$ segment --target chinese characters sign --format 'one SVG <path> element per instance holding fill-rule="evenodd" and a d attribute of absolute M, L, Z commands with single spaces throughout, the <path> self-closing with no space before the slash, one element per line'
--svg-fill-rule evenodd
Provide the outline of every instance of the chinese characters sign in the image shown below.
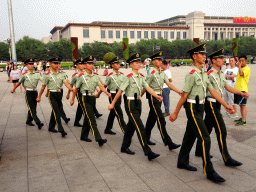
<path fill-rule="evenodd" d="M 252 17 L 234 17 L 233 19 L 233 23 L 256 23 L 256 18 Z"/>

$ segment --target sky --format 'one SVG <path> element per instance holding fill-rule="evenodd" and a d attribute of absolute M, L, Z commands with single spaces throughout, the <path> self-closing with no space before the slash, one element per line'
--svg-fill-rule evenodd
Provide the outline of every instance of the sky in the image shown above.
<path fill-rule="evenodd" d="M 94 21 L 107 21 L 130 22 L 154 22 L 179 15 L 186 15 L 191 12 L 196 11 L 202 11 L 208 16 L 226 16 L 241 17 L 245 16 L 252 17 L 256 17 L 256 0 L 190 0 L 162 0 L 156 1 L 134 0 L 123 1 L 121 0 L 92 0 L 88 1 L 76 0 L 12 0 L 12 5 L 15 39 L 16 41 L 20 39 L 24 36 L 28 36 L 40 40 L 44 37 L 50 36 L 51 29 L 55 26 L 65 26 L 68 22 L 85 23 L 90 23 Z M 0 0 L 0 43 L 10 37 L 9 26 L 8 7 L 7 0 Z"/>

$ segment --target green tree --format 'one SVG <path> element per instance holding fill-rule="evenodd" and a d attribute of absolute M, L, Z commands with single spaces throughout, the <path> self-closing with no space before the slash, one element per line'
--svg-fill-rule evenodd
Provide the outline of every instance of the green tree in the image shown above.
<path fill-rule="evenodd" d="M 3 42 L 0 42 L 0 60 L 5 61 L 6 61 L 10 59 L 9 50 L 9 45 Z"/>
<path fill-rule="evenodd" d="M 71 41 L 67 39 L 61 39 L 60 41 L 56 42 L 50 42 L 46 45 L 47 47 L 48 53 L 47 57 L 48 59 L 54 57 L 61 57 L 63 61 L 67 61 L 67 60 L 71 61 L 72 59 Z"/>

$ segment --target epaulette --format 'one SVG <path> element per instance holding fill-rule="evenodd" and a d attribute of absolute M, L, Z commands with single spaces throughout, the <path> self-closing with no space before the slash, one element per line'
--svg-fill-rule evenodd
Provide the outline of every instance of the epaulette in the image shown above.
<path fill-rule="evenodd" d="M 150 73 L 153 74 L 155 73 L 155 70 L 154 70 Z"/>
<path fill-rule="evenodd" d="M 110 76 L 114 73 L 112 71 L 108 76 Z"/>
<path fill-rule="evenodd" d="M 48 75 L 52 72 L 48 72 L 48 73 L 45 74 Z"/>
<path fill-rule="evenodd" d="M 73 76 L 77 75 L 79 73 L 74 73 Z"/>
<path fill-rule="evenodd" d="M 35 73 L 39 73 L 39 71 L 35 71 Z"/>
<path fill-rule="evenodd" d="M 193 69 L 188 73 L 193 74 L 197 71 L 194 69 Z"/>
<path fill-rule="evenodd" d="M 207 75 L 210 75 L 213 71 L 214 70 L 209 70 L 211 71 L 208 71 Z"/>
<path fill-rule="evenodd" d="M 134 74 L 132 73 L 131 73 L 126 76 L 129 78 Z"/>
<path fill-rule="evenodd" d="M 122 74 L 124 73 L 120 72 L 118 73 Z"/>
<path fill-rule="evenodd" d="M 78 77 L 80 77 L 84 74 L 82 72 Z"/>
<path fill-rule="evenodd" d="M 21 75 L 24 75 L 28 72 L 25 72 Z"/>
<path fill-rule="evenodd" d="M 140 75 L 144 77 L 145 76 L 141 73 L 139 73 Z"/>
<path fill-rule="evenodd" d="M 95 72 L 94 72 L 93 73 L 97 75 L 99 74 Z"/>

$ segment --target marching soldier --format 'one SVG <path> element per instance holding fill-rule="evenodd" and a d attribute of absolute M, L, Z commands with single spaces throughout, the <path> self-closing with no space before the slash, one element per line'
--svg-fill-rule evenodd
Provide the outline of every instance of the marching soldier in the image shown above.
<path fill-rule="evenodd" d="M 33 119 L 37 125 L 39 130 L 43 127 L 44 124 L 40 121 L 37 115 L 36 109 L 37 105 L 37 101 L 36 100 L 38 95 L 37 88 L 36 90 L 39 81 L 43 81 L 39 72 L 35 72 L 33 71 L 34 67 L 34 59 L 29 59 L 24 62 L 26 65 L 28 69 L 28 71 L 23 73 L 20 79 L 18 84 L 11 90 L 11 93 L 15 92 L 15 89 L 22 83 L 24 83 L 24 87 L 26 88 L 26 93 L 25 95 L 28 108 L 28 112 L 26 124 L 31 125 L 29 126 L 34 126 L 33 122 L 32 124 Z"/>
<path fill-rule="evenodd" d="M 205 110 L 206 114 L 204 122 L 210 135 L 212 131 L 212 127 L 214 127 L 218 142 L 219 147 L 221 154 L 226 166 L 239 166 L 243 164 L 233 159 L 230 155 L 228 151 L 226 142 L 227 132 L 224 120 L 220 111 L 221 106 L 219 102 L 214 99 L 208 91 L 205 103 Z M 209 55 L 212 65 L 212 69 L 207 73 L 209 78 L 210 82 L 215 90 L 222 96 L 224 88 L 228 91 L 237 94 L 241 95 L 243 97 L 248 98 L 249 95 L 238 90 L 230 86 L 226 80 L 225 76 L 220 69 L 224 65 L 224 61 L 223 57 L 224 49 L 221 49 Z M 198 156 L 202 156 L 202 145 L 198 140 L 195 155 Z"/>
<path fill-rule="evenodd" d="M 162 97 L 156 94 L 148 85 L 145 80 L 144 76 L 139 72 L 140 66 L 140 53 L 135 53 L 127 60 L 127 64 L 128 62 L 132 68 L 132 72 L 125 77 L 124 81 L 120 87 L 120 89 L 111 103 L 108 108 L 110 110 L 114 109 L 116 103 L 121 96 L 122 92 L 125 91 L 124 101 L 125 103 L 125 109 L 129 119 L 125 132 L 121 149 L 121 152 L 133 155 L 135 153 L 129 149 L 131 142 L 131 140 L 135 130 L 136 130 L 140 143 L 143 149 L 144 153 L 148 158 L 149 161 L 156 158 L 160 155 L 151 151 L 150 147 L 148 146 L 147 141 L 145 135 L 145 129 L 140 117 L 141 115 L 141 97 L 142 89 L 145 89 L 158 100 L 161 102 L 162 101 Z"/>
<path fill-rule="evenodd" d="M 161 137 L 166 147 L 167 144 L 170 150 L 180 147 L 180 145 L 174 143 L 168 134 L 166 130 L 166 123 L 165 118 L 162 112 L 161 107 L 162 102 L 160 102 L 154 97 L 146 92 L 146 97 L 147 97 L 150 108 L 145 128 L 145 132 L 148 145 L 155 145 L 155 143 L 151 141 L 150 140 L 151 132 L 156 122 L 157 122 L 158 128 L 160 132 Z M 170 83 L 165 73 L 160 70 L 160 68 L 162 61 L 162 52 L 158 52 L 150 57 L 154 66 L 154 70 L 147 76 L 146 81 L 151 88 L 160 96 L 162 96 L 163 86 L 165 82 L 169 88 L 177 93 L 181 95 L 181 92 L 174 86 Z M 145 91 L 145 89 L 144 88 L 142 94 L 143 95 Z"/>
<path fill-rule="evenodd" d="M 109 99 L 110 104 L 113 100 L 113 99 L 120 88 L 125 76 L 124 76 L 122 72 L 119 72 L 120 66 L 120 64 L 118 60 L 118 57 L 114 57 L 110 62 L 109 60 L 109 64 L 112 65 L 113 71 L 106 77 L 105 86 L 106 87 L 108 87 L 108 92 L 112 93 L 111 94 L 111 97 Z M 113 126 L 114 120 L 115 116 L 116 118 L 117 116 L 118 122 L 123 133 L 125 133 L 126 128 L 126 124 L 124 121 L 123 115 L 121 107 L 121 96 L 116 103 L 114 109 L 111 110 L 109 114 L 106 127 L 104 133 L 107 134 L 115 135 L 116 133 L 111 130 Z M 97 95 L 99 96 L 100 95 L 100 91 Z"/>
<path fill-rule="evenodd" d="M 96 142 L 98 142 L 99 146 L 104 146 L 102 145 L 108 141 L 106 139 L 102 139 L 98 129 L 93 109 L 96 101 L 95 92 L 96 87 L 99 86 L 99 87 L 104 93 L 110 97 L 112 95 L 111 94 L 107 92 L 107 91 L 102 84 L 98 76 L 92 72 L 94 66 L 93 65 L 94 56 L 89 56 L 82 61 L 87 64 L 86 65 L 86 70 L 85 72 L 80 74 L 78 79 L 76 83 L 76 87 L 73 93 L 70 103 L 71 107 L 74 103 L 74 100 L 79 88 L 83 96 L 82 99 L 82 103 L 83 105 L 82 110 L 84 110 L 84 114 L 85 114 L 84 120 L 82 128 L 80 140 L 86 141 L 87 142 L 91 142 L 92 140 L 88 138 L 89 132 L 91 128 L 91 130 Z"/>
<path fill-rule="evenodd" d="M 81 104 L 82 99 L 82 95 L 80 91 L 80 89 L 79 88 L 76 96 L 78 101 L 78 104 L 75 118 L 74 125 L 74 126 L 81 127 L 83 126 L 78 122 L 81 120 L 81 119 L 83 111 L 82 108 L 82 102 Z M 77 72 L 72 75 L 71 84 L 70 82 L 72 89 L 74 84 L 75 85 L 78 79 L 78 77 L 82 72 L 83 74 L 84 68 L 84 64 L 82 59 L 78 59 L 78 60 L 74 62 L 74 66 L 75 64 L 78 70 Z M 66 98 L 69 99 L 70 95 L 70 91 L 68 91 Z"/>
<path fill-rule="evenodd" d="M 183 93 L 178 103 L 174 113 L 169 117 L 170 121 L 175 121 L 182 106 L 184 104 L 185 109 L 188 120 L 186 129 L 179 154 L 177 167 L 181 169 L 185 169 L 190 171 L 194 171 L 198 170 L 194 167 L 189 165 L 189 154 L 194 143 L 196 138 L 202 143 L 202 149 L 203 153 L 202 157 L 203 161 L 203 172 L 207 174 L 207 179 L 211 180 L 215 182 L 223 182 L 226 180 L 220 176 L 214 169 L 212 163 L 210 159 L 210 145 L 211 143 L 209 134 L 206 126 L 203 120 L 204 105 L 207 89 L 213 97 L 227 109 L 230 113 L 234 112 L 233 108 L 226 103 L 212 86 L 206 73 L 202 69 L 202 65 L 206 61 L 205 48 L 206 44 L 202 44 L 188 51 L 194 63 L 193 69 L 186 75 L 185 79 L 185 83 L 182 89 Z"/>
<path fill-rule="evenodd" d="M 41 96 L 43 93 L 46 86 L 48 87 L 49 91 L 48 97 L 50 104 L 52 108 L 52 111 L 49 124 L 49 132 L 51 132 L 55 133 L 60 132 L 62 135 L 62 137 L 66 137 L 64 136 L 68 134 L 64 131 L 64 129 L 61 123 L 61 111 L 63 106 L 62 101 L 62 95 L 61 91 L 63 84 L 64 83 L 67 88 L 71 91 L 73 91 L 68 82 L 66 78 L 63 74 L 58 72 L 61 59 L 59 58 L 53 58 L 49 60 L 51 67 L 51 71 L 46 74 L 43 79 L 43 84 L 38 97 L 37 100 L 39 103 L 41 100 Z M 58 132 L 55 128 L 56 123 L 57 124 L 58 130 Z"/>

